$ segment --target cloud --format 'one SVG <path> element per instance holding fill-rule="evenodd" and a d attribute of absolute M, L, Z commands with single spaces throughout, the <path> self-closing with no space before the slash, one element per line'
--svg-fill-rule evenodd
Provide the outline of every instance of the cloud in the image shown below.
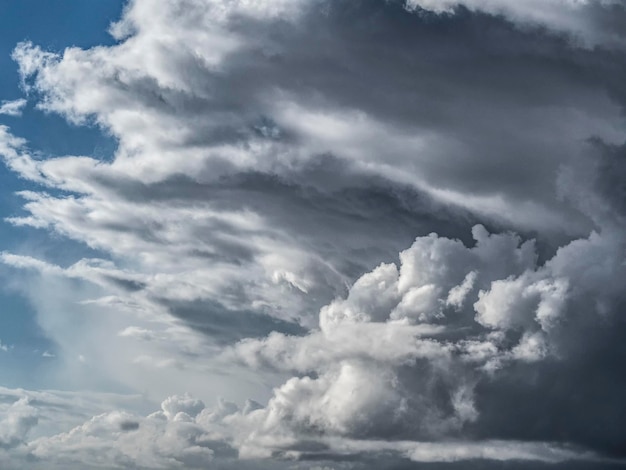
<path fill-rule="evenodd" d="M 2 101 L 0 104 L 0 115 L 15 116 L 21 116 L 23 109 L 27 103 L 27 99 L 18 99 L 11 101 Z"/>
<path fill-rule="evenodd" d="M 114 409 L 126 414 L 128 409 L 142 409 L 146 407 L 145 396 L 82 392 L 72 392 L 48 390 L 32 391 L 21 389 L 11 389 L 0 387 L 0 460 L 3 464 L 3 468 L 22 468 L 26 465 L 35 464 L 29 456 L 31 443 L 45 436 L 52 436 L 77 426 L 106 410 Z"/>
<path fill-rule="evenodd" d="M 559 250 L 552 260 L 537 266 L 533 242 L 523 242 L 513 234 L 489 235 L 481 225 L 473 228 L 476 245 L 467 248 L 460 241 L 431 236 L 418 238 L 412 246 L 400 254 L 400 266 L 382 265 L 358 279 L 345 299 L 334 301 L 320 311 L 320 329 L 303 338 L 274 334 L 263 340 L 245 340 L 231 352 L 251 366 L 294 371 L 305 375 L 293 377 L 276 390 L 266 409 L 255 414 L 255 426 L 279 435 L 320 434 L 365 439 L 451 438 L 468 431 L 491 435 L 491 423 L 482 421 L 483 407 L 494 408 L 480 396 L 485 390 L 509 380 L 509 375 L 536 363 L 535 372 L 556 367 L 574 374 L 566 380 L 573 381 L 583 366 L 570 348 L 584 340 L 587 348 L 600 354 L 621 354 L 621 346 L 614 344 L 610 353 L 600 338 L 587 338 L 588 323 L 602 322 L 608 311 L 612 321 L 623 298 L 616 280 L 624 274 L 624 262 L 609 260 L 613 253 L 621 252 L 624 244 L 609 233 L 575 241 Z M 591 436 L 571 428 L 569 435 L 578 445 L 591 445 Z M 593 274 L 594 285 L 578 266 L 592 259 L 587 266 L 604 267 Z M 463 301 L 451 306 L 447 300 L 460 286 L 466 291 Z M 550 382 L 546 376 L 536 385 L 517 383 L 518 387 L 539 391 Z M 612 304 L 594 305 L 592 298 L 601 298 Z M 526 421 L 509 419 L 521 430 Z M 598 413 L 596 419 L 612 420 L 611 416 Z M 548 429 L 545 438 L 556 438 Z M 472 287 L 468 287 L 467 278 L 474 279 Z M 501 406 L 498 412 L 508 414 Z"/>
<path fill-rule="evenodd" d="M 29 432 L 38 422 L 37 410 L 31 406 L 27 399 L 23 398 L 9 405 L 8 409 L 3 410 L 3 416 L 0 422 L 0 448 L 12 448 L 24 443 L 26 437 Z"/>
<path fill-rule="evenodd" d="M 26 399 L 20 399 L 9 407 L 9 417 L 2 424 L 10 420 L 15 429 L 13 435 L 19 434 L 19 455 L 35 468 L 47 465 L 51 468 L 80 466 L 84 468 L 140 468 L 144 469 L 203 468 L 214 465 L 223 468 L 264 468 L 266 464 L 252 453 L 252 448 L 240 449 L 239 454 L 245 459 L 239 460 L 236 444 L 241 430 L 236 424 L 251 419 L 263 410 L 258 404 L 248 403 L 243 409 L 232 403 L 222 401 L 212 408 L 206 408 L 202 402 L 185 395 L 168 397 L 161 405 L 161 409 L 146 416 L 124 411 L 111 411 L 97 415 L 65 432 L 29 439 L 24 438 L 30 429 L 36 428 L 38 422 L 35 415 L 47 419 L 51 409 L 39 402 L 39 408 L 29 406 Z M 504 461 L 511 460 L 554 462 L 583 459 L 593 462 L 596 456 L 553 445 L 510 441 L 457 442 L 436 442 L 354 440 L 337 438 L 298 443 L 286 438 L 274 442 L 285 461 L 275 461 L 272 468 L 286 468 L 315 469 L 336 467 L 323 467 L 306 461 L 317 453 L 346 457 L 384 452 L 393 454 L 402 460 L 420 462 L 451 462 L 479 458 Z M 293 459 L 303 459 L 295 468 Z"/>
<path fill-rule="evenodd" d="M 112 162 L 74 156 L 40 160 L 28 154 L 24 142 L 5 131 L 3 152 L 8 165 L 26 179 L 71 193 L 24 192 L 26 215 L 9 219 L 15 224 L 49 229 L 125 261 L 123 282 L 128 288 L 163 293 L 161 302 L 179 317 L 210 332 L 205 324 L 197 325 L 193 305 L 207 303 L 206 309 L 260 317 L 257 336 L 265 335 L 275 320 L 311 325 L 317 310 L 361 275 L 408 245 L 416 235 L 436 232 L 458 238 L 478 219 L 544 233 L 547 239 L 583 234 L 592 226 L 588 216 L 554 195 L 554 181 L 561 168 L 582 159 L 580 141 L 596 134 L 610 143 L 622 140 L 619 104 L 606 97 L 600 77 L 565 73 L 569 66 L 582 70 L 590 52 L 566 46 L 553 37 L 542 38 L 550 47 L 548 54 L 565 64 L 546 68 L 541 53 L 528 44 L 528 33 L 513 30 L 498 20 L 477 16 L 459 20 L 466 25 L 487 23 L 530 57 L 517 74 L 508 73 L 504 50 L 488 37 L 476 36 L 485 49 L 467 50 L 454 36 L 446 37 L 433 25 L 399 5 L 368 2 L 355 9 L 291 3 L 288 10 L 206 2 L 193 6 L 203 14 L 189 16 L 174 2 L 166 2 L 156 13 L 141 1 L 130 5 L 119 25 L 131 33 L 114 46 L 82 50 L 72 47 L 59 56 L 24 42 L 13 53 L 26 83 L 44 96 L 39 106 L 76 122 L 93 119 L 117 138 L 120 145 Z M 486 62 L 486 73 L 497 81 L 495 89 L 468 71 L 451 80 L 448 66 L 468 52 L 480 61 L 495 54 L 502 59 Z M 369 47 L 366 55 L 355 44 L 373 44 L 373 29 L 356 25 L 377 17 L 387 47 Z M 311 40 L 323 32 L 343 46 L 326 48 Z M 327 64 L 350 64 L 349 73 L 328 73 Z M 415 53 L 408 56 L 395 44 L 403 37 Z M 279 22 L 287 40 L 278 42 L 272 33 Z M 432 44 L 451 55 L 429 54 Z M 522 82 L 537 84 L 532 91 L 521 91 Z M 224 337 L 238 339 L 235 332 L 219 331 Z M 302 50 L 310 50 L 302 67 Z M 355 40 L 347 40 L 341 31 L 352 34 Z M 607 56 L 596 60 L 606 68 Z M 369 78 L 355 83 L 354 75 Z"/>
<path fill-rule="evenodd" d="M 534 228 L 558 220 L 556 225 L 576 231 L 575 215 L 553 199 L 553 176 L 560 164 L 569 164 L 581 150 L 580 141 L 596 134 L 611 142 L 621 142 L 624 133 L 618 129 L 619 107 L 582 77 L 590 74 L 584 67 L 589 52 L 567 47 L 554 38 L 545 38 L 549 55 L 564 64 L 548 68 L 524 32 L 513 31 L 493 18 L 468 17 L 463 24 L 493 24 L 494 35 L 503 34 L 508 43 L 528 52 L 528 64 L 519 62 L 519 76 L 507 73 L 506 50 L 487 37 L 478 36 L 482 48 L 464 51 L 453 36 L 445 37 L 433 26 L 410 28 L 424 21 L 393 4 L 382 7 L 378 2 L 367 2 L 355 10 L 338 6 L 321 16 L 314 7 L 304 8 L 298 24 L 286 23 L 281 26 L 289 39 L 279 48 L 272 34 L 271 19 L 248 18 L 242 31 L 235 24 L 216 22 L 221 29 L 220 38 L 237 38 L 237 47 L 220 57 L 221 73 L 213 71 L 208 57 L 198 61 L 191 44 L 207 42 L 200 50 L 218 51 L 220 43 L 202 23 L 192 22 L 177 36 L 181 45 L 174 60 L 169 47 L 148 34 L 168 18 L 168 25 L 188 21 L 187 17 L 178 18 L 175 7 L 162 8 L 157 21 L 139 13 L 144 8 L 137 3 L 133 22 L 145 22 L 133 38 L 111 48 L 88 50 L 69 49 L 61 58 L 24 43 L 14 52 L 24 77 L 48 98 L 41 105 L 75 120 L 94 118 L 120 139 L 119 156 L 112 165 L 97 165 L 88 159 L 61 160 L 46 166 L 66 189 L 88 190 L 94 176 L 110 188 L 115 180 L 136 193 L 144 186 L 143 197 L 150 197 L 175 175 L 182 185 L 184 176 L 200 191 L 217 178 L 226 178 L 239 171 L 279 174 L 287 185 L 305 181 L 307 186 L 320 186 L 306 173 L 298 176 L 298 168 L 328 152 L 343 160 L 351 172 L 375 174 L 493 217 L 505 217 L 512 204 L 516 207 L 516 223 Z M 412 46 L 415 56 L 402 56 L 402 47 L 369 47 L 367 56 L 353 44 L 372 42 L 368 29 L 354 29 L 355 41 L 343 41 L 341 47 L 309 50 L 312 57 L 325 57 L 323 64 L 311 58 L 306 67 L 298 66 L 303 48 L 317 46 L 312 39 L 322 31 L 329 37 L 342 41 L 337 24 L 350 16 L 365 21 L 383 9 L 379 21 L 386 44 L 394 45 L 402 37 Z M 446 66 L 466 53 L 485 64 L 484 74 L 494 77 L 496 88 L 488 86 L 469 70 L 457 71 L 458 79 L 450 79 Z M 324 63 L 351 63 L 349 73 L 328 75 Z M 134 59 L 144 49 L 159 59 L 141 68 Z M 426 55 L 433 47 L 454 51 L 445 60 Z M 498 90 L 498 104 L 492 107 L 479 106 Z M 386 83 L 376 95 L 369 92 L 376 83 Z M 580 75 L 563 72 L 570 66 L 580 70 Z M 446 101 L 428 99 L 434 95 L 450 96 Z M 604 79 L 589 76 L 589 80 L 603 86 Z M 438 83 L 436 93 L 427 93 L 431 83 Z M 176 186 L 169 184 L 170 197 L 176 197 Z M 281 61 L 264 61 L 274 53 Z M 213 3 L 208 1 L 206 15 L 211 15 Z M 482 61 L 481 57 L 501 57 L 490 62 Z M 401 78 L 415 76 L 410 86 Z M 353 76 L 369 77 L 355 84 Z M 467 117 L 468 108 L 481 110 Z M 66 173 L 80 171 L 81 179 Z M 179 67 L 166 66 L 177 59 Z M 242 78 L 255 75 L 254 83 Z M 371 67 L 378 60 L 386 66 Z M 534 164 L 521 165 L 529 157 Z"/>
<path fill-rule="evenodd" d="M 38 99 L 37 107 L 79 125 L 94 124 L 117 140 L 117 150 L 106 160 L 87 155 L 45 156 L 4 126 L 0 128 L 0 153 L 9 169 L 28 182 L 29 190 L 20 192 L 24 210 L 6 220 L 22 230 L 37 229 L 90 249 L 90 258 L 70 255 L 50 259 L 27 248 L 3 251 L 0 260 L 18 289 L 35 307 L 38 325 L 55 344 L 54 374 L 76 389 L 106 387 L 140 392 L 153 402 L 168 396 L 157 413 L 111 407 L 81 414 L 81 421 L 28 438 L 28 431 L 7 431 L 6 437 L 33 459 L 54 464 L 156 468 L 201 467 L 222 459 L 226 465 L 324 465 L 359 468 L 390 456 L 401 461 L 452 463 L 477 459 L 552 462 L 623 458 L 623 345 L 624 213 L 623 209 L 625 64 L 619 20 L 624 8 L 611 2 L 503 2 L 301 1 L 134 0 L 111 28 L 114 45 L 52 53 L 32 43 L 19 43 L 13 53 L 25 90 Z M 17 407 L 7 422 L 19 423 Z"/>
<path fill-rule="evenodd" d="M 337 450 L 341 449 L 347 453 L 353 453 L 366 452 L 373 449 L 383 449 L 392 450 L 405 454 L 412 462 L 429 463 L 441 463 L 462 461 L 466 462 L 479 459 L 498 461 L 524 461 L 526 465 L 534 461 L 546 463 L 570 462 L 579 459 L 588 460 L 587 464 L 591 464 L 596 457 L 590 454 L 580 453 L 553 445 L 510 441 L 506 442 L 498 441 L 474 442 L 399 442 L 395 443 L 381 442 L 364 443 L 356 441 L 349 441 L 336 446 Z"/>
<path fill-rule="evenodd" d="M 70 464 L 80 463 L 93 466 L 105 466 L 109 468 L 174 468 L 178 467 L 191 468 L 204 468 L 212 460 L 213 452 L 203 441 L 205 437 L 204 431 L 178 414 L 172 421 L 161 419 L 157 416 L 142 418 L 127 413 L 112 412 L 95 417 L 67 433 L 30 442 L 30 453 L 37 459 L 47 461 L 66 462 Z"/>
<path fill-rule="evenodd" d="M 195 416 L 205 405 L 192 405 L 189 397 L 171 397 L 163 403 L 163 411 L 144 417 L 122 410 L 97 414 L 83 422 L 74 420 L 74 425 L 68 428 L 67 418 L 70 412 L 76 413 L 82 401 L 92 414 L 100 407 L 95 397 L 84 393 L 42 392 L 32 392 L 17 390 L 22 397 L 2 410 L 3 417 L 0 421 L 0 448 L 6 450 L 12 448 L 11 456 L 14 460 L 8 468 L 18 468 L 16 461 L 29 462 L 37 468 L 41 465 L 45 466 L 82 465 L 86 468 L 176 468 L 184 464 L 188 468 L 200 468 L 212 460 L 213 452 L 204 440 L 207 432 L 191 422 Z M 109 396 L 108 407 L 118 406 L 133 397 Z M 47 436 L 29 436 L 38 432 L 41 425 Z M 180 411 L 174 415 L 168 414 L 172 409 L 188 411 L 191 415 Z M 62 410 L 66 418 L 60 422 L 56 419 Z M 3 395 L 14 393 L 5 388 Z M 50 422 L 55 432 L 50 430 Z M 78 415 L 79 420 L 86 417 Z M 65 427 L 66 431 L 60 432 Z"/>
<path fill-rule="evenodd" d="M 540 25 L 561 32 L 568 33 L 585 43 L 592 45 L 598 44 L 624 46 L 624 35 L 622 30 L 616 27 L 612 28 L 609 18 L 612 14 L 623 19 L 626 12 L 619 1 L 611 0 L 553 0 L 545 1 L 525 0 L 517 2 L 510 2 L 502 0 L 407 0 L 407 6 L 412 9 L 420 8 L 440 14 L 445 13 L 453 13 L 460 5 L 472 11 L 480 11 L 494 15 L 502 15 L 515 22 L 526 24 Z"/>

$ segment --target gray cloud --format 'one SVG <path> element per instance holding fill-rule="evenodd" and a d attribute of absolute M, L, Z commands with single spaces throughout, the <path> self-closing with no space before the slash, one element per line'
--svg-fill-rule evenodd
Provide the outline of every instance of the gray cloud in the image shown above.
<path fill-rule="evenodd" d="M 616 316 L 624 302 L 620 281 L 624 268 L 623 260 L 611 258 L 624 249 L 621 236 L 610 232 L 568 244 L 542 266 L 537 266 L 533 245 L 511 235 L 489 236 L 480 225 L 474 229 L 477 245 L 467 249 L 460 242 L 431 236 L 417 239 L 414 245 L 400 255 L 401 266 L 382 265 L 356 282 L 345 300 L 337 300 L 320 311 L 320 330 L 303 339 L 275 334 L 262 341 L 248 340 L 236 347 L 236 354 L 252 366 L 284 368 L 306 374 L 303 378 L 293 377 L 276 391 L 262 418 L 263 427 L 306 432 L 372 439 L 431 439 L 469 434 L 476 437 L 561 441 L 621 456 L 621 419 L 615 414 L 617 397 L 624 393 L 614 357 L 622 356 L 621 322 Z M 449 292 L 466 283 L 465 273 L 474 273 L 474 283 L 457 305 L 448 304 Z M 614 383 L 603 399 L 598 395 L 607 385 L 604 380 Z M 603 426 L 590 431 L 589 422 L 603 422 Z M 596 377 L 592 383 L 581 380 L 583 376 Z M 585 413 L 577 407 L 588 402 Z M 558 420 L 551 415 L 558 408 Z"/>
<path fill-rule="evenodd" d="M 439 14 L 451 14 L 458 8 L 463 7 L 473 11 L 480 11 L 494 15 L 502 16 L 522 26 L 543 26 L 553 30 L 568 34 L 571 39 L 582 45 L 593 46 L 600 44 L 605 46 L 624 47 L 624 30 L 619 24 L 626 14 L 623 4 L 616 0 L 594 0 L 581 2 L 574 0 L 551 0 L 543 2 L 525 1 L 512 3 L 500 0 L 445 0 L 441 1 L 431 0 L 407 0 L 407 6 L 412 9 L 419 8 Z"/>
<path fill-rule="evenodd" d="M 581 460 L 590 465 L 609 465 L 624 458 L 623 323 L 619 314 L 624 305 L 624 107 L 626 103 L 623 7 L 615 2 L 534 1 L 302 1 L 134 0 L 111 30 L 118 42 L 111 46 L 51 53 L 25 42 L 13 51 L 26 90 L 39 100 L 39 108 L 80 124 L 94 122 L 119 142 L 109 161 L 86 156 L 47 158 L 29 152 L 26 142 L 0 126 L 0 152 L 9 168 L 36 187 L 22 193 L 25 213 L 9 219 L 11 224 L 43 229 L 97 250 L 101 257 L 55 264 L 27 252 L 2 254 L 2 263 L 24 275 L 23 292 L 36 307 L 43 330 L 58 344 L 65 374 L 93 383 L 94 375 L 155 398 L 176 394 L 155 414 L 113 410 L 28 441 L 31 424 L 6 430 L 7 447 L 26 446 L 29 458 L 58 464 L 132 468 L 264 468 L 315 468 L 409 468 L 414 464 L 496 468 L 492 460 L 527 461 L 519 468 Z M 221 395 L 241 403 L 246 396 L 262 401 L 241 406 L 222 400 L 215 409 L 203 405 Z M 179 394 L 182 386 L 205 401 Z"/>
<path fill-rule="evenodd" d="M 124 411 L 105 412 L 77 425 L 66 432 L 35 438 L 22 442 L 20 448 L 14 452 L 6 468 L 17 468 L 16 459 L 19 455 L 33 468 L 73 468 L 76 464 L 84 468 L 135 468 L 139 469 L 174 468 L 286 468 L 306 470 L 361 468 L 365 455 L 370 463 L 379 460 L 381 468 L 394 468 L 403 462 L 440 463 L 479 458 L 498 460 L 518 460 L 544 462 L 555 462 L 583 458 L 592 466 L 597 457 L 560 446 L 509 441 L 455 442 L 366 441 L 336 438 L 295 442 L 285 438 L 274 441 L 276 460 L 270 464 L 249 454 L 241 461 L 234 446 L 243 430 L 236 425 L 253 418 L 255 413 L 263 412 L 258 405 L 251 404 L 241 408 L 232 403 L 221 401 L 213 408 L 206 408 L 202 402 L 187 395 L 169 397 L 161 405 L 161 409 L 146 416 Z M 50 409 L 46 403 L 39 403 L 30 413 L 36 413 L 44 419 L 50 419 Z M 328 466 L 321 466 L 309 460 L 329 461 Z M 21 399 L 10 407 L 15 410 L 24 404 Z M 8 457 L 0 452 L 0 460 Z"/>

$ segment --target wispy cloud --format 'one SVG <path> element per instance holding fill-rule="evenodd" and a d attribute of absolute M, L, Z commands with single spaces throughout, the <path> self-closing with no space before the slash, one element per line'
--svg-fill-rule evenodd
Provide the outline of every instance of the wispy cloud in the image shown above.
<path fill-rule="evenodd" d="M 0 104 L 0 115 L 17 116 L 21 116 L 23 108 L 27 105 L 27 99 L 18 99 L 11 101 L 2 101 Z"/>

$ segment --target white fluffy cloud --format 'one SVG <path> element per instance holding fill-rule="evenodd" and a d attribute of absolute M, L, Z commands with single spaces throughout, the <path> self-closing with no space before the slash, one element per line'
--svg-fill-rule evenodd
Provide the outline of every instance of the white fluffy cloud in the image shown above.
<path fill-rule="evenodd" d="M 246 461 L 253 462 L 252 468 L 265 468 L 262 459 L 277 451 L 288 459 L 284 468 L 293 468 L 288 462 L 307 453 L 304 447 L 288 435 L 268 433 L 269 429 L 257 428 L 259 417 L 269 412 L 276 413 L 277 409 L 265 410 L 252 402 L 241 408 L 232 403 L 222 401 L 212 408 L 206 408 L 202 402 L 184 395 L 168 397 L 161 405 L 161 409 L 146 416 L 127 411 L 111 411 L 99 414 L 65 431 L 50 435 L 28 438 L 28 431 L 37 426 L 37 418 L 48 420 L 54 416 L 53 403 L 42 401 L 35 407 L 27 404 L 28 398 L 19 399 L 7 408 L 5 418 L 1 421 L 3 438 L 0 457 L 8 469 L 18 468 L 19 457 L 27 458 L 31 468 L 75 468 L 138 468 L 146 469 L 205 468 L 245 468 Z M 352 456 L 385 452 L 418 462 L 450 462 L 479 458 L 497 460 L 518 460 L 554 462 L 576 459 L 595 460 L 596 456 L 553 445 L 511 441 L 453 442 L 385 441 L 321 437 L 309 452 L 331 452 L 339 456 Z M 338 417 L 344 412 L 347 419 L 351 400 L 344 398 L 346 406 L 339 410 Z M 320 469 L 317 465 L 301 463 L 297 468 Z M 340 380 L 350 380 L 351 371 L 344 371 L 348 376 Z M 279 461 L 271 468 L 283 468 Z M 11 454 L 6 453 L 9 446 L 14 448 Z"/>
<path fill-rule="evenodd" d="M 159 413 L 146 417 L 138 417 L 130 413 L 112 412 L 97 416 L 66 433 L 39 439 L 29 443 L 29 453 L 38 459 L 71 464 L 80 463 L 94 467 L 117 468 L 135 467 L 156 469 L 187 468 L 204 468 L 212 460 L 213 452 L 205 442 L 208 438 L 206 432 L 193 423 L 193 419 L 181 412 L 171 419 L 162 418 Z"/>
<path fill-rule="evenodd" d="M 37 410 L 29 405 L 28 398 L 21 398 L 12 404 L 3 411 L 3 416 L 0 422 L 0 447 L 9 448 L 23 444 L 30 430 L 37 424 L 38 420 Z"/>

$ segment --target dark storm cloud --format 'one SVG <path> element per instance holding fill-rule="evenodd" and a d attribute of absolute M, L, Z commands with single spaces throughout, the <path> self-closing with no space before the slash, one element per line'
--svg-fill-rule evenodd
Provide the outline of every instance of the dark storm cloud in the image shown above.
<path fill-rule="evenodd" d="M 509 439 L 559 441 L 574 443 L 584 447 L 595 449 L 610 456 L 624 458 L 626 448 L 624 419 L 626 415 L 623 397 L 626 392 L 626 380 L 622 366 L 626 353 L 624 338 L 626 327 L 622 313 L 626 304 L 626 298 L 622 297 L 612 304 L 606 317 L 593 316 L 594 307 L 590 301 L 580 308 L 579 317 L 571 320 L 561 341 L 564 360 L 553 359 L 533 366 L 521 364 L 506 371 L 496 379 L 486 379 L 478 385 L 477 407 L 482 413 L 481 423 L 473 431 L 478 439 L 495 437 Z"/>
<path fill-rule="evenodd" d="M 232 28 L 243 35 L 254 37 L 255 42 L 226 58 L 218 74 L 196 69 L 211 99 L 197 112 L 242 117 L 247 114 L 267 112 L 266 90 L 278 89 L 309 105 L 324 110 L 340 109 L 359 110 L 404 133 L 431 131 L 454 144 L 431 156 L 431 149 L 419 150 L 411 157 L 400 155 L 395 163 L 411 173 L 418 170 L 438 188 L 451 188 L 467 194 L 504 194 L 514 202 L 533 200 L 554 204 L 553 192 L 554 175 L 584 138 L 604 129 L 595 129 L 575 111 L 604 115 L 613 113 L 606 93 L 621 95 L 626 75 L 622 51 L 573 49 L 568 39 L 542 30 L 523 31 L 501 19 L 462 10 L 449 18 L 429 14 L 417 15 L 406 10 L 400 2 L 368 1 L 358 3 L 343 1 L 310 11 L 304 20 L 294 23 L 278 21 L 269 25 L 243 19 Z M 178 106 L 178 101 L 163 97 L 183 119 L 195 119 L 194 107 Z M 300 134 L 283 121 L 285 135 L 297 143 Z M 189 133 L 191 139 L 207 134 L 202 126 Z M 244 126 L 243 121 L 232 124 L 232 136 Z M 394 154 L 376 157 L 388 163 Z M 194 68 L 185 63 L 185 68 L 192 77 Z M 562 204 L 556 205 L 561 212 L 568 209 Z"/>
<path fill-rule="evenodd" d="M 607 116 L 613 112 L 606 93 L 621 94 L 625 75 L 621 51 L 574 49 L 568 39 L 539 29 L 523 30 L 501 19 L 460 9 L 454 17 L 409 13 L 400 2 L 368 1 L 358 3 L 343 1 L 312 9 L 301 22 L 260 23 L 243 18 L 232 26 L 234 31 L 255 39 L 249 46 L 227 56 L 217 74 L 193 65 L 191 56 L 180 66 L 187 71 L 186 80 L 200 96 L 175 97 L 182 92 L 165 88 L 159 100 L 146 99 L 146 107 L 176 114 L 192 128 L 183 144 L 198 145 L 197 136 L 207 135 L 207 142 L 218 143 L 213 132 L 228 134 L 237 141 L 245 138 L 247 122 L 268 111 L 267 90 L 277 89 L 321 110 L 341 109 L 360 110 L 405 133 L 431 131 L 450 140 L 455 145 L 444 149 L 445 157 L 422 150 L 427 156 L 413 155 L 417 162 L 399 160 L 395 163 L 412 173 L 417 168 L 439 188 L 450 188 L 473 194 L 504 194 L 515 202 L 534 200 L 556 204 L 552 195 L 554 175 L 583 139 L 598 131 L 573 110 Z M 288 122 L 280 122 L 289 141 L 298 143 L 299 134 Z M 142 96 L 140 83 L 125 83 L 135 91 L 132 96 Z M 217 122 L 196 118 L 208 113 L 221 117 Z M 388 161 L 395 156 L 386 154 L 382 159 Z M 223 133 L 232 119 L 229 132 Z M 560 212 L 568 209 L 558 204 Z"/>
<path fill-rule="evenodd" d="M 466 210 L 453 208 L 437 202 L 430 196 L 405 185 L 396 184 L 383 178 L 351 170 L 339 159 L 330 155 L 322 155 L 305 167 L 283 176 L 248 171 L 225 176 L 214 182 L 199 182 L 187 175 L 176 175 L 165 180 L 150 184 L 120 179 L 104 179 L 97 181 L 112 192 L 112 197 L 135 201 L 184 205 L 199 201 L 209 201 L 216 210 L 226 212 L 244 208 L 263 215 L 272 226 L 279 227 L 308 248 L 333 262 L 339 270 L 353 277 L 372 268 L 382 260 L 393 257 L 417 237 L 433 231 L 454 238 L 464 238 L 469 242 L 467 229 L 477 222 L 478 218 Z M 252 260 L 257 253 L 252 245 L 219 239 L 220 235 L 230 236 L 237 233 L 239 228 L 224 222 L 217 222 L 208 229 L 198 229 L 197 239 L 205 238 L 214 248 L 210 251 L 196 250 L 191 254 L 238 264 Z M 151 230 L 154 237 L 159 231 Z"/>
<path fill-rule="evenodd" d="M 231 344 L 244 338 L 265 336 L 273 331 L 294 335 L 303 334 L 306 330 L 293 323 L 278 320 L 272 317 L 253 312 L 230 310 L 216 302 L 203 301 L 191 302 L 175 302 L 161 299 L 156 301 L 165 306 L 173 316 L 182 320 L 185 324 L 198 331 L 207 335 L 218 344 L 223 345 Z"/>
<path fill-rule="evenodd" d="M 502 196 L 510 203 L 536 202 L 568 216 L 561 220 L 573 224 L 568 230 L 588 229 L 583 219 L 554 198 L 554 176 L 561 166 L 572 159 L 582 140 L 598 132 L 615 141 L 623 137 L 618 129 L 610 130 L 600 121 L 618 117 L 619 104 L 611 103 L 606 93 L 620 94 L 625 76 L 621 51 L 572 48 L 569 39 L 538 28 L 521 29 L 501 19 L 461 9 L 453 17 L 407 11 L 401 2 L 368 1 L 356 3 L 345 1 L 307 8 L 306 16 L 295 23 L 286 21 L 262 22 L 244 17 L 230 22 L 231 31 L 254 40 L 224 58 L 218 71 L 211 70 L 187 49 L 171 59 L 185 74 L 180 77 L 187 91 L 160 85 L 154 78 L 133 75 L 117 76 L 107 84 L 114 95 L 132 99 L 132 105 L 168 116 L 187 127 L 176 145 L 197 145 L 249 141 L 253 122 L 266 115 L 275 123 L 278 142 L 302 143 L 302 131 L 285 117 L 277 116 L 272 90 L 281 90 L 288 98 L 324 112 L 336 110 L 359 110 L 405 135 L 432 132 L 441 139 L 428 148 L 404 154 L 364 155 L 363 159 L 395 165 L 408 173 L 430 181 L 436 189 L 448 189 L 471 195 Z M 194 178 L 202 178 L 225 170 L 230 164 L 212 160 L 210 166 Z M 342 152 L 322 142 L 317 150 Z"/>
<path fill-rule="evenodd" d="M 412 161 L 396 162 L 411 172 L 416 168 L 439 188 L 453 188 L 467 194 L 505 194 L 516 202 L 536 199 L 551 200 L 555 173 L 581 142 L 571 140 L 571 125 L 580 127 L 578 140 L 596 131 L 586 123 L 567 122 L 577 118 L 566 111 L 579 109 L 602 114 L 610 109 L 608 98 L 603 102 L 603 77 L 610 69 L 612 77 L 626 78 L 624 66 L 615 66 L 614 52 L 595 52 L 572 49 L 566 39 L 540 31 L 520 31 L 513 25 L 493 17 L 461 11 L 453 17 L 417 16 L 406 11 L 399 2 L 336 2 L 321 12 L 312 12 L 304 25 L 278 24 L 258 31 L 263 46 L 229 57 L 226 68 L 228 86 L 236 96 L 245 96 L 250 83 L 237 77 L 255 76 L 254 85 L 274 86 L 322 109 L 340 107 L 359 110 L 407 133 L 429 130 L 456 144 L 444 149 L 445 155 L 429 156 L 431 149 L 417 151 Z M 245 22 L 240 29 L 248 32 L 254 28 Z M 386 161 L 395 157 L 387 154 Z"/>
<path fill-rule="evenodd" d="M 626 215 L 626 146 L 607 145 L 600 141 L 593 142 L 597 148 L 597 152 L 594 156 L 594 161 L 591 163 L 596 173 L 595 184 L 597 191 L 601 196 L 604 206 L 605 217 L 618 217 L 623 219 Z"/>
<path fill-rule="evenodd" d="M 581 294 L 576 304 L 570 307 L 569 318 L 557 340 L 561 351 L 561 359 L 550 360 L 535 366 L 521 364 L 505 372 L 499 379 L 482 381 L 478 386 L 477 407 L 483 410 L 484 426 L 472 430 L 481 438 L 497 436 L 514 439 L 540 439 L 552 441 L 562 440 L 593 448 L 612 456 L 624 459 L 626 446 L 624 422 L 626 415 L 623 398 L 626 393 L 626 379 L 622 366 L 626 353 L 625 343 L 626 327 L 623 316 L 626 300 L 623 290 L 617 287 L 615 291 L 594 296 Z M 580 177 L 592 181 L 594 191 L 589 205 L 595 212 L 594 216 L 606 224 L 608 233 L 618 227 L 616 236 L 624 240 L 624 212 L 626 171 L 623 146 L 608 145 L 596 140 L 591 143 L 594 148 L 589 160 L 580 170 L 586 173 Z M 602 277 L 600 273 L 607 262 L 591 258 L 581 268 L 591 278 Z M 624 258 L 624 247 L 617 245 L 613 255 L 619 260 Z M 611 281 L 618 285 L 624 281 L 620 274 Z"/>

